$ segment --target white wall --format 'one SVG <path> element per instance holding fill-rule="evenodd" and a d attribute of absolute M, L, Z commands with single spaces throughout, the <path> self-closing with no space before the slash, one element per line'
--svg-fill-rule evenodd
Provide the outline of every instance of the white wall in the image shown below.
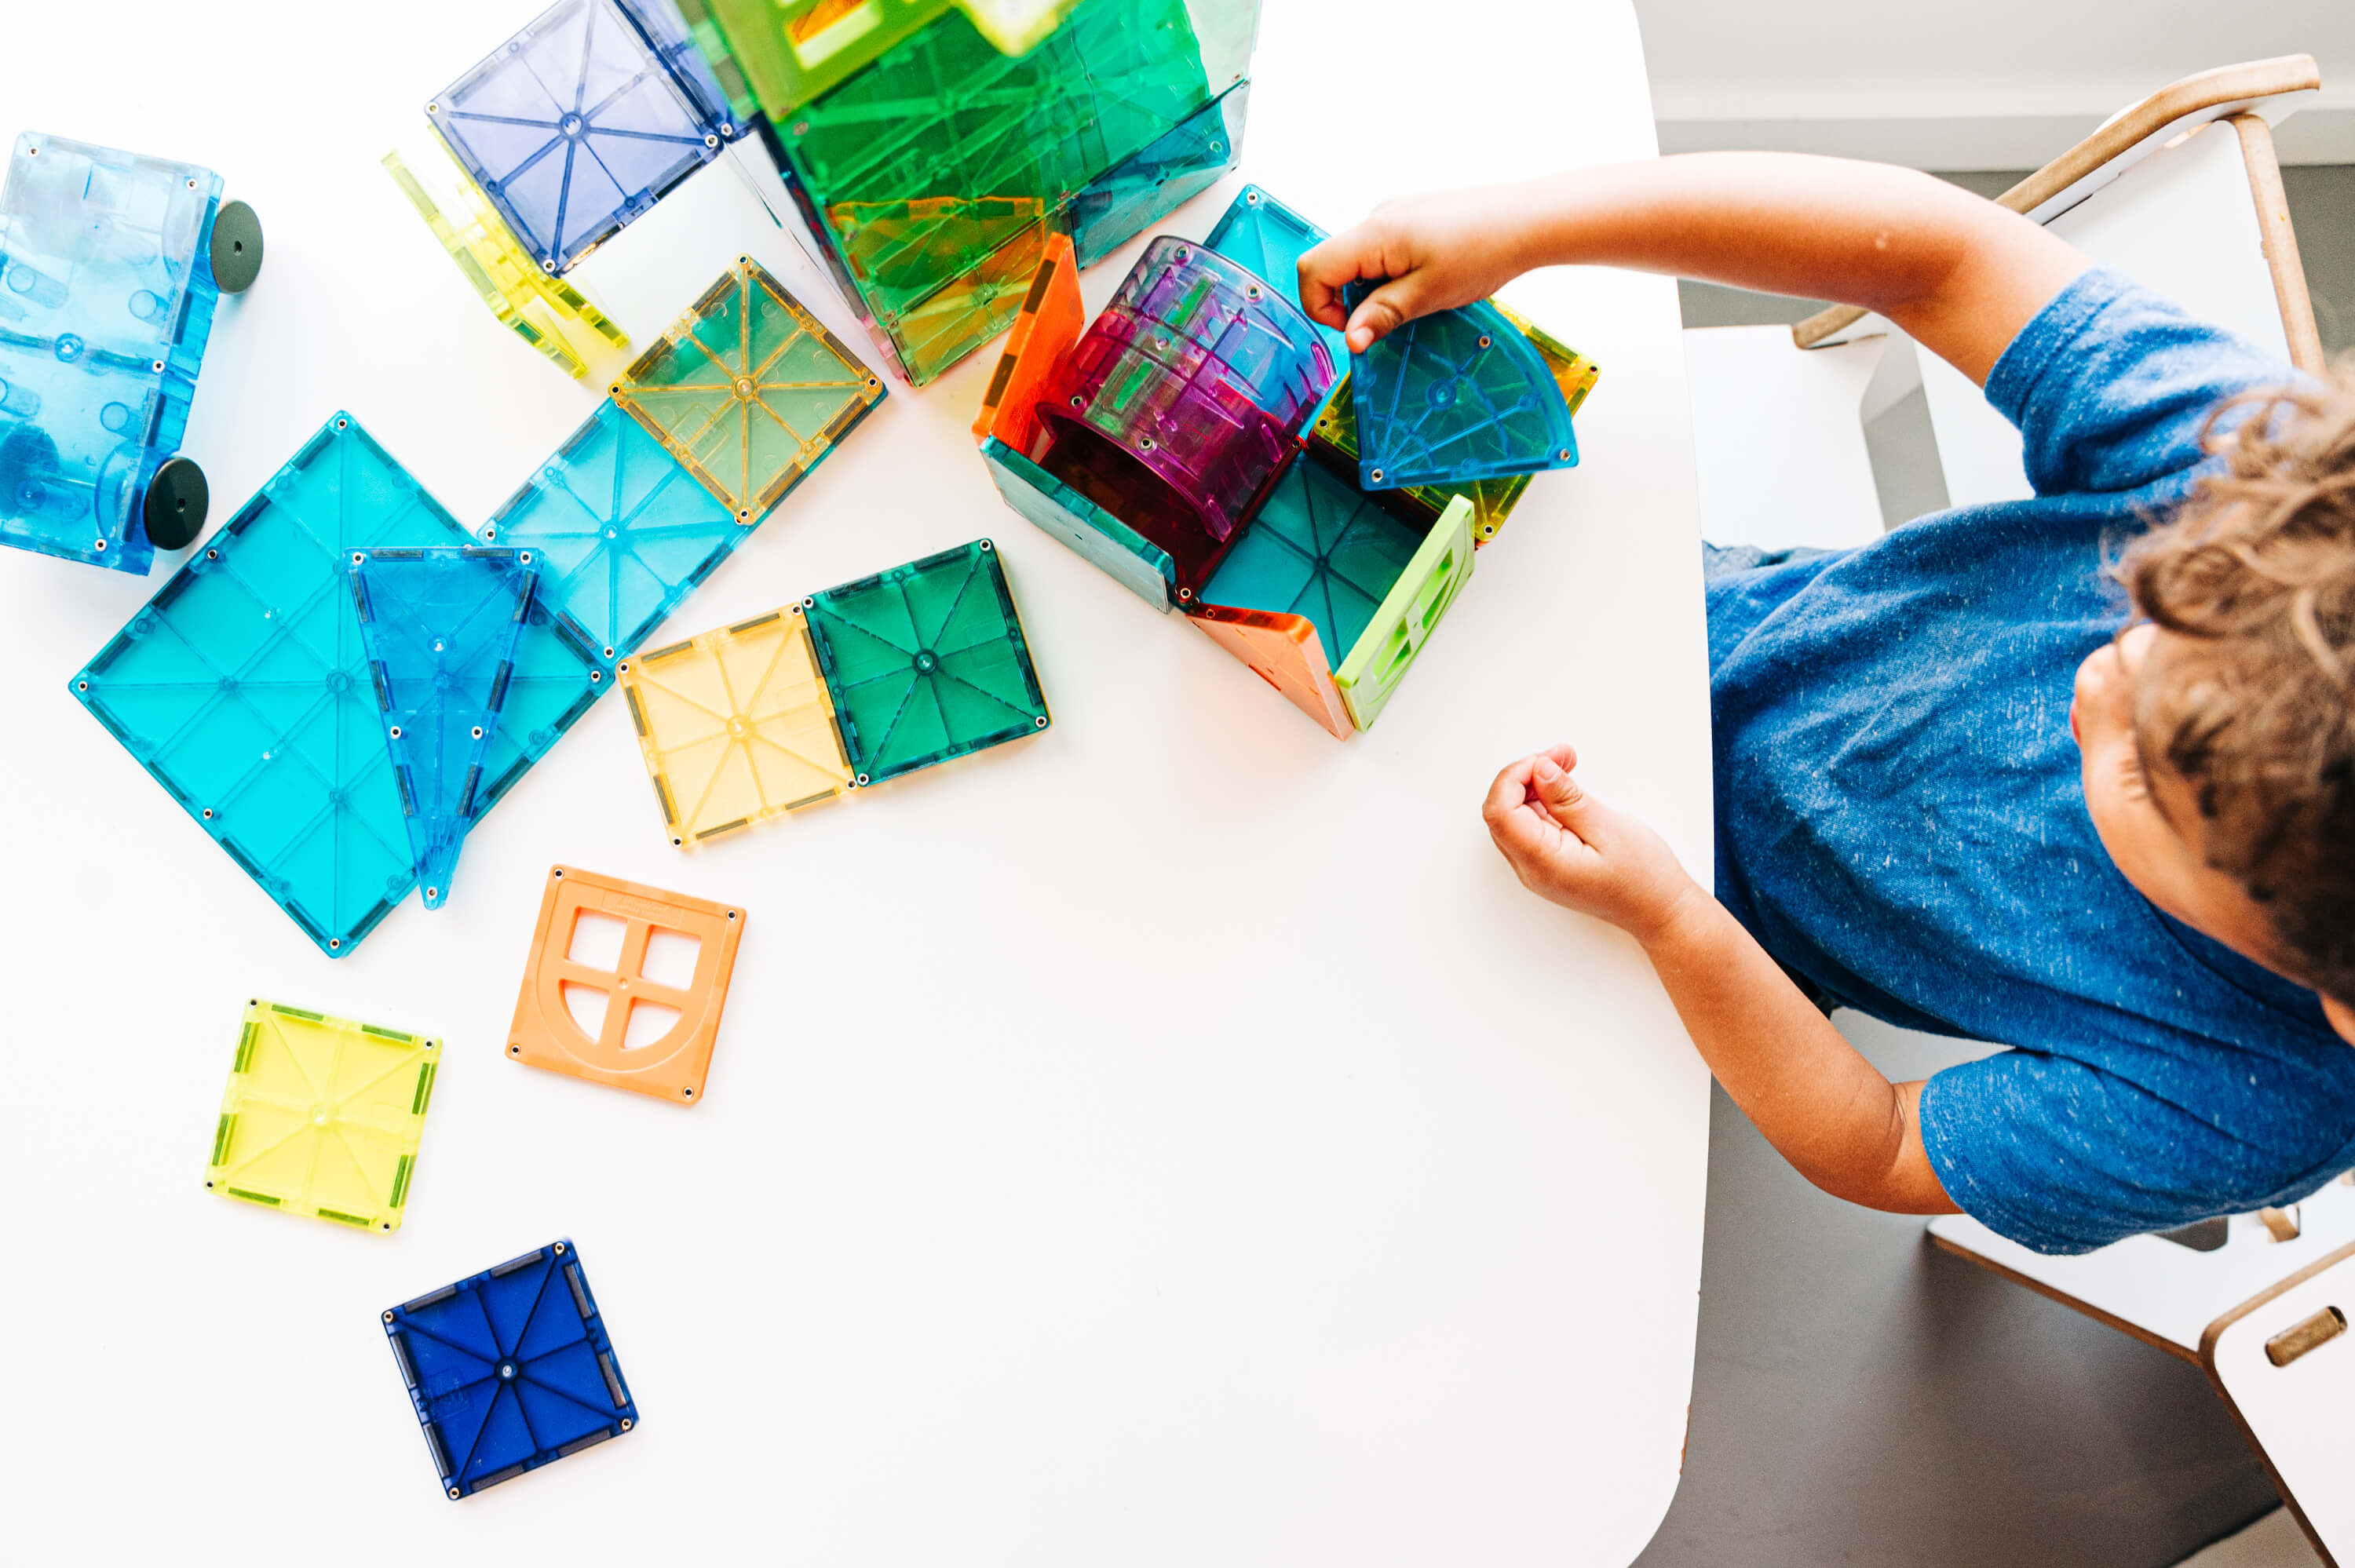
<path fill-rule="evenodd" d="M 2286 163 L 2355 163 L 2355 0 L 1980 0 L 1969 5 L 1908 0 L 1637 0 L 1663 152 L 1748 147 L 1824 152 L 1950 170 L 2037 167 L 2118 109 L 2177 78 L 2216 65 L 2288 53 L 2312 53 L 2320 64 L 2325 90 L 2279 129 L 2279 148 Z"/>

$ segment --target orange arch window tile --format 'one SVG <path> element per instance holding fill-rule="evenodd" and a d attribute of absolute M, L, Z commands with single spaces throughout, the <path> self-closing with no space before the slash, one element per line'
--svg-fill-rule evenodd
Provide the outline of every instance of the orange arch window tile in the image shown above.
<path fill-rule="evenodd" d="M 508 1055 L 527 1065 L 688 1105 L 701 1097 L 745 919 L 742 909 L 559 864 L 551 870 L 509 1037 Z"/>

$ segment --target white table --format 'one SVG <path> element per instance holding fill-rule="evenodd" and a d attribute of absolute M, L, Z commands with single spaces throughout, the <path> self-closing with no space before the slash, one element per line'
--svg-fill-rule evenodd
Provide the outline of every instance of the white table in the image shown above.
<path fill-rule="evenodd" d="M 1675 296 L 1668 281 L 1569 270 L 1528 281 L 1508 296 L 1603 365 L 1574 471 L 1540 478 L 1376 732 L 1340 746 L 1180 620 L 1164 620 L 1000 504 L 966 435 L 990 357 L 888 402 L 673 622 L 689 632 L 985 533 L 1000 541 L 1058 723 L 1043 736 L 682 856 L 666 846 L 622 705 L 602 703 L 469 842 L 448 910 L 400 909 L 348 960 L 325 960 L 67 694 L 64 683 L 159 583 L 7 552 L 0 561 L 0 958 L 9 986 L 0 1453 L 12 1557 L 259 1562 L 781 1561 L 809 1564 L 1625 1563 L 1650 1536 L 1676 1486 L 1690 1375 L 1707 1149 L 1705 1073 L 1634 945 L 1524 895 L 1488 844 L 1476 808 L 1494 768 L 1543 742 L 1574 737 L 1594 786 L 1650 816 L 1698 872 L 1710 865 L 1709 745 L 1690 440 Z M 270 249 L 259 286 L 218 320 L 187 437 L 225 519 L 333 409 L 347 407 L 464 521 L 479 523 L 592 403 L 484 313 L 374 162 L 440 86 L 535 13 L 534 0 L 332 7 L 258 3 L 12 12 L 0 85 L 11 123 L 208 163 L 261 213 Z M 1269 0 L 1243 172 L 1332 227 L 1394 192 L 1653 153 L 1637 28 L 1626 0 L 1418 8 Z M 378 1309 L 567 1234 L 578 1240 L 645 1419 L 637 1433 L 458 1505 L 442 1499 L 377 1319 Z M 499 1054 L 547 866 L 560 860 L 744 905 L 751 916 L 706 1101 L 686 1110 L 507 1064 Z M 222 1201 L 201 1187 L 214 1114 L 249 995 L 437 1033 L 449 1043 L 402 1232 L 387 1239 Z M 847 313 L 726 172 L 707 172 L 577 274 L 643 343 L 741 249 L 758 256 L 865 353 Z M 1231 179 L 1162 227 L 1199 236 L 1232 194 Z M 1087 275 L 1094 308 L 1134 249 Z"/>

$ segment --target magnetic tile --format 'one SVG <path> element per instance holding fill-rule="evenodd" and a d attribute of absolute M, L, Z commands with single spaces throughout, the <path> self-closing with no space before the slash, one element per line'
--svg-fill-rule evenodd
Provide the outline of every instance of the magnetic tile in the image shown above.
<path fill-rule="evenodd" d="M 633 1430 L 639 1418 L 574 1244 L 561 1240 L 381 1312 L 383 1326 L 446 1497 L 456 1500 Z"/>
<path fill-rule="evenodd" d="M 509 1034 L 507 1056 L 523 1064 L 686 1105 L 702 1097 L 746 916 L 741 908 L 559 864 L 550 871 Z M 694 946 L 690 972 L 673 984 L 647 971 L 657 947 Z M 621 927 L 615 956 L 589 952 L 581 937 L 583 920 Z"/>
<path fill-rule="evenodd" d="M 810 632 L 856 782 L 861 787 L 1045 729 L 1051 721 L 993 543 L 982 540 L 830 589 L 804 600 Z"/>
<path fill-rule="evenodd" d="M 515 648 L 531 609 L 535 579 L 531 552 L 469 546 L 380 547 L 355 552 L 351 574 L 356 612 L 390 751 L 417 878 L 427 908 L 438 908 L 448 897 L 462 842 L 475 816 L 483 774 L 515 670 Z"/>
<path fill-rule="evenodd" d="M 774 507 L 885 397 L 883 383 L 767 272 L 749 257 L 742 257 L 663 338 L 630 366 L 612 390 L 613 400 L 702 482 L 741 524 L 751 524 Z"/>
<path fill-rule="evenodd" d="M 796 604 L 623 662 L 618 673 L 667 832 L 674 847 L 696 844 L 835 796 L 852 787 L 853 778 L 800 603 Z"/>
<path fill-rule="evenodd" d="M 257 999 L 245 1011 L 229 1084 L 220 1107 L 206 1181 L 207 1188 L 223 1196 L 384 1234 L 400 1226 L 441 1054 L 437 1039 Z"/>
<path fill-rule="evenodd" d="M 427 115 L 462 166 L 542 270 L 560 275 L 719 152 L 724 105 L 704 101 L 703 82 L 677 75 L 677 53 L 658 48 L 637 13 L 619 0 L 560 0 L 429 103 Z"/>

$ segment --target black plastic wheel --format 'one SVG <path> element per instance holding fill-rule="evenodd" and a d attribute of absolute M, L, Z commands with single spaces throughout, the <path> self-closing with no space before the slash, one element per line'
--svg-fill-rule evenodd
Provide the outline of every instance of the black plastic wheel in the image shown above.
<path fill-rule="evenodd" d="M 214 220 L 210 246 L 210 263 L 216 283 L 224 293 L 241 293 L 254 282 L 262 263 L 264 248 L 261 228 L 252 207 L 241 201 L 231 201 L 219 207 Z"/>
<path fill-rule="evenodd" d="M 193 543 L 203 528 L 208 507 L 208 486 L 200 467 L 189 459 L 176 456 L 163 464 L 149 483 L 144 502 L 144 521 L 148 540 L 156 548 L 166 552 L 179 550 Z"/>

